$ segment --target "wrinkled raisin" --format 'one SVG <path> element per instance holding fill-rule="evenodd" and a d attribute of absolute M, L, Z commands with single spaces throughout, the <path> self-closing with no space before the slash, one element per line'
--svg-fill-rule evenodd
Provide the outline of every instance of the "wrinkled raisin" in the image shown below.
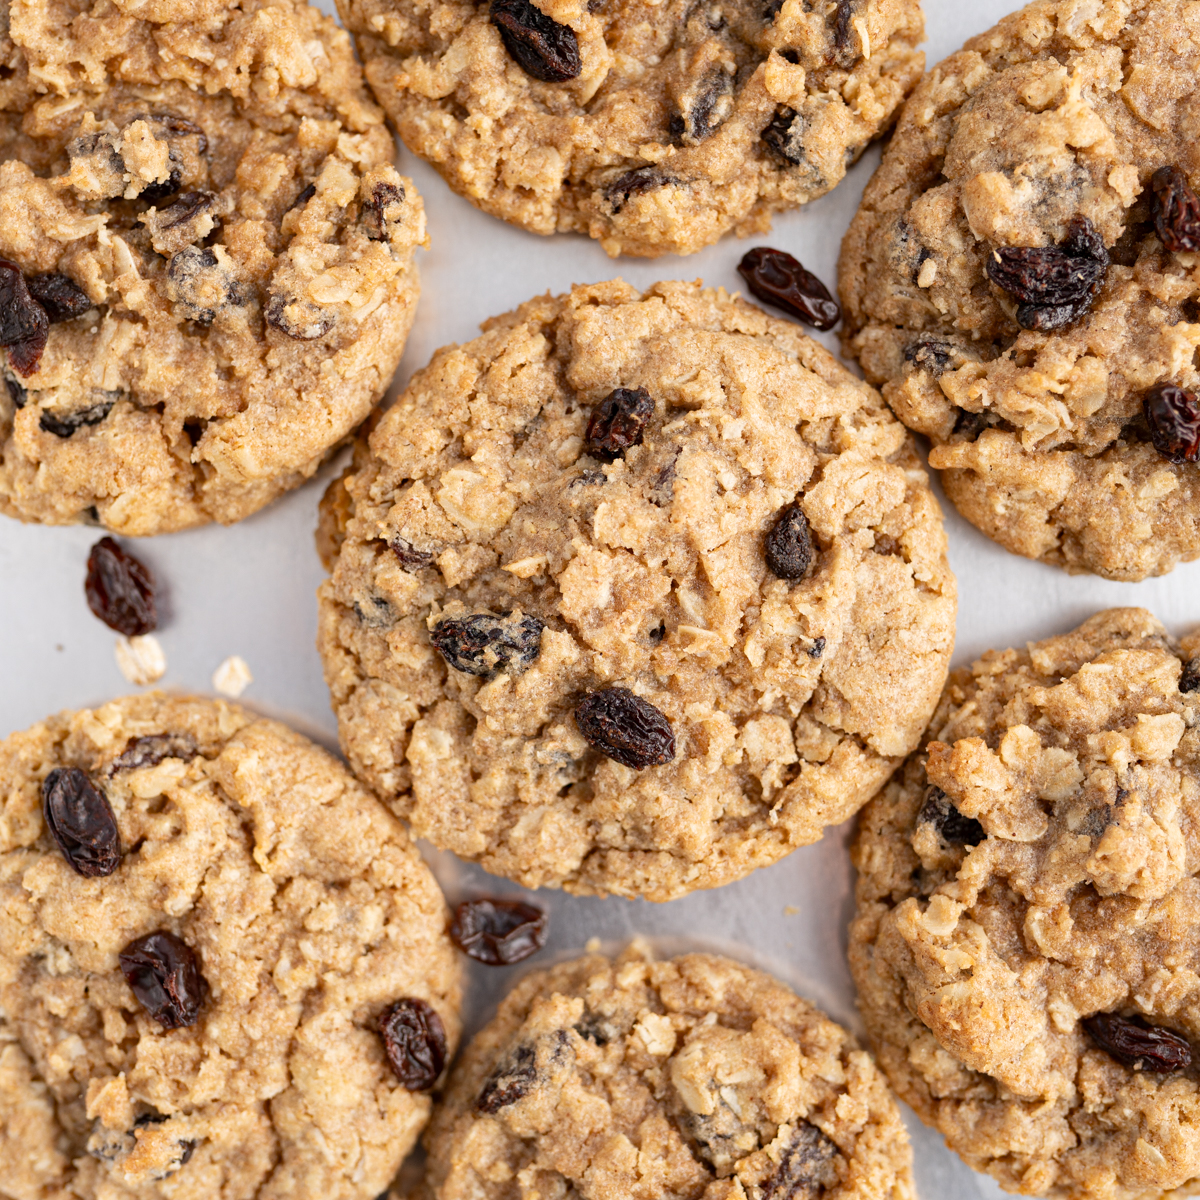
<path fill-rule="evenodd" d="M 528 667 L 539 655 L 543 623 L 534 616 L 500 616 L 484 613 L 456 619 L 443 619 L 433 629 L 430 635 L 433 645 L 451 667 L 465 673 L 489 679 L 504 671 L 516 674 Z"/>
<path fill-rule="evenodd" d="M 31 297 L 43 307 L 51 324 L 73 319 L 88 311 L 93 305 L 87 294 L 66 275 L 59 272 L 29 277 L 27 284 Z"/>
<path fill-rule="evenodd" d="M 17 373 L 26 377 L 36 370 L 47 342 L 49 321 L 46 311 L 32 296 L 20 268 L 13 263 L 0 259 L 0 346 L 8 347 L 10 364 Z"/>
<path fill-rule="evenodd" d="M 388 241 L 388 225 L 402 219 L 406 194 L 403 185 L 381 182 L 374 186 L 370 199 L 363 207 L 362 220 L 369 238 L 378 241 Z"/>
<path fill-rule="evenodd" d="M 1196 462 L 1200 454 L 1200 402 L 1194 394 L 1174 384 L 1158 384 L 1146 393 L 1143 400 L 1143 413 L 1149 428 L 1151 441 L 1158 453 L 1174 463 Z"/>
<path fill-rule="evenodd" d="M 459 904 L 449 930 L 450 936 L 457 946 L 471 958 L 488 965 L 508 965 L 521 961 L 542 948 L 546 935 L 546 915 L 542 909 L 520 901 L 480 899 Z"/>
<path fill-rule="evenodd" d="M 577 36 L 573 29 L 548 17 L 527 0 L 491 0 L 489 15 L 490 22 L 497 28 L 509 54 L 528 75 L 542 82 L 564 82 L 575 78 L 582 72 Z"/>
<path fill-rule="evenodd" d="M 815 559 L 815 552 L 807 519 L 798 502 L 793 502 L 783 510 L 766 539 L 765 555 L 768 568 L 779 578 L 787 580 L 801 580 L 807 575 Z"/>
<path fill-rule="evenodd" d="M 1185 663 L 1181 673 L 1178 689 L 1181 693 L 1191 693 L 1200 688 L 1200 656 L 1196 656 Z"/>
<path fill-rule="evenodd" d="M 644 388 L 633 389 L 617 388 L 601 401 L 592 412 L 586 430 L 586 445 L 588 453 L 602 461 L 610 462 L 621 456 L 629 447 L 642 445 L 645 427 L 654 410 L 654 402 Z"/>
<path fill-rule="evenodd" d="M 762 1200 L 806 1200 L 837 1184 L 838 1178 L 836 1163 L 838 1148 L 832 1140 L 814 1125 L 802 1120 L 785 1148 L 775 1171 L 762 1185 Z"/>
<path fill-rule="evenodd" d="M 927 371 L 936 378 L 941 376 L 949 364 L 953 351 L 951 343 L 935 338 L 920 338 L 908 344 L 903 352 L 905 360 L 921 370 Z"/>
<path fill-rule="evenodd" d="M 205 986 L 194 951 L 178 937 L 168 931 L 161 930 L 133 940 L 118 954 L 122 972 L 134 995 L 147 1011 L 166 1030 L 197 1024 Z"/>
<path fill-rule="evenodd" d="M 8 393 L 16 409 L 23 408 L 29 395 L 23 385 L 12 376 L 5 373 L 5 382 Z"/>
<path fill-rule="evenodd" d="M 158 202 L 178 193 L 182 183 L 183 173 L 181 167 L 177 165 L 171 165 L 167 179 L 147 184 L 142 189 L 137 198 L 149 205 L 157 204 Z M 171 158 L 177 157 L 172 153 Z"/>
<path fill-rule="evenodd" d="M 88 558 L 85 588 L 87 603 L 93 614 L 115 631 L 129 637 L 144 635 L 158 628 L 153 576 L 144 564 L 121 548 L 111 537 L 104 537 L 93 546 Z"/>
<path fill-rule="evenodd" d="M 73 870 L 84 877 L 104 877 L 112 874 L 118 867 L 121 857 L 120 837 L 114 813 L 106 797 L 79 767 L 56 768 L 46 777 L 42 789 L 44 820 L 53 839 Z"/>
<path fill-rule="evenodd" d="M 445 1065 L 447 1053 L 447 1040 L 443 1023 L 435 1009 L 425 1001 L 414 998 L 404 998 L 394 1003 L 381 1014 L 378 1025 L 389 1064 L 403 1087 L 410 1092 L 428 1091 L 433 1088 Z"/>
<path fill-rule="evenodd" d="M 486 1082 L 476 1102 L 476 1109 L 484 1113 L 492 1114 L 523 1099 L 531 1090 L 536 1080 L 536 1052 L 532 1045 L 523 1043 L 518 1045 L 512 1055 L 496 1069 Z"/>
<path fill-rule="evenodd" d="M 831 330 L 840 318 L 840 307 L 818 278 L 808 271 L 790 254 L 767 247 L 756 247 L 743 257 L 737 268 L 753 295 L 764 302 L 780 308 L 798 320 L 821 330 Z"/>
<path fill-rule="evenodd" d="M 679 181 L 655 166 L 645 166 L 628 171 L 616 178 L 605 186 L 604 195 L 614 215 L 618 215 L 632 197 L 639 196 L 668 185 L 675 185 Z"/>
<path fill-rule="evenodd" d="M 805 159 L 805 151 L 802 139 L 806 128 L 806 122 L 795 110 L 787 106 L 778 106 L 769 124 L 761 131 L 760 138 L 774 156 L 782 162 L 791 165 L 798 165 Z"/>
<path fill-rule="evenodd" d="M 1109 262 L 1109 256 L 1099 235 L 1088 218 L 1076 215 L 1068 226 L 1066 239 L 1056 246 L 1036 247 L 1003 247 L 993 250 L 986 262 L 986 274 L 995 284 L 1018 301 L 1017 322 L 1024 329 L 1050 331 L 1062 328 L 1084 314 L 1090 307 L 1103 281 Z"/>
<path fill-rule="evenodd" d="M 836 0 L 834 15 L 834 43 L 837 50 L 843 52 L 849 47 L 851 26 L 851 19 L 853 8 L 853 0 Z"/>
<path fill-rule="evenodd" d="M 676 747 L 675 736 L 669 721 L 662 711 L 624 687 L 611 687 L 588 694 L 575 708 L 575 719 L 580 732 L 593 748 L 622 765 L 638 770 L 671 762 L 675 758 Z"/>
<path fill-rule="evenodd" d="M 991 424 L 987 413 L 975 413 L 968 410 L 958 409 L 952 435 L 960 436 L 965 440 L 974 442 L 979 436 Z"/>
<path fill-rule="evenodd" d="M 282 295 L 274 295 L 269 298 L 265 311 L 265 318 L 267 323 L 294 340 L 307 341 L 319 339 L 327 334 L 335 325 L 335 317 L 309 301 L 301 301 Z"/>
<path fill-rule="evenodd" d="M 1189 1041 L 1170 1029 L 1149 1024 L 1140 1017 L 1126 1018 L 1116 1014 L 1101 1013 L 1082 1020 L 1083 1027 L 1100 1048 L 1128 1068 L 1162 1074 L 1185 1069 L 1191 1064 L 1192 1053 Z"/>
<path fill-rule="evenodd" d="M 943 840 L 950 844 L 974 846 L 985 840 L 987 835 L 980 822 L 961 813 L 951 802 L 943 790 L 931 785 L 927 790 L 923 805 L 918 815 L 918 823 L 932 823 Z"/>
<path fill-rule="evenodd" d="M 1189 184 L 1185 173 L 1177 166 L 1166 166 L 1156 171 L 1151 181 L 1154 198 L 1152 209 L 1156 232 L 1166 249 L 1173 252 L 1192 252 L 1200 250 L 1200 200 Z"/>
<path fill-rule="evenodd" d="M 433 559 L 433 553 L 420 550 L 404 539 L 399 537 L 394 537 L 389 544 L 404 570 L 409 573 L 414 573 L 429 566 Z"/>
<path fill-rule="evenodd" d="M 679 97 L 677 110 L 669 117 L 669 131 L 672 138 L 686 145 L 696 145 L 710 136 L 728 116 L 732 109 L 733 79 L 727 71 L 718 69 L 707 73 Z"/>
<path fill-rule="evenodd" d="M 123 751 L 109 766 L 107 774 L 112 775 L 122 771 L 132 771 L 154 766 L 168 758 L 177 758 L 189 760 L 195 757 L 198 751 L 194 741 L 189 735 L 155 734 L 129 739 Z"/>
<path fill-rule="evenodd" d="M 98 425 L 106 419 L 114 406 L 115 400 L 106 400 L 60 416 L 51 410 L 43 410 L 39 418 L 39 427 L 44 431 L 64 439 L 69 438 L 81 428 Z"/>

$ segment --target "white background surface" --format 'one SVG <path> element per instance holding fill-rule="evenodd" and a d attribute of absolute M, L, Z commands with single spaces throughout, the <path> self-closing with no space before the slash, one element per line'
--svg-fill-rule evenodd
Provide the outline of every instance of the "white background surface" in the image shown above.
<path fill-rule="evenodd" d="M 255 677 L 242 702 L 284 719 L 334 749 L 336 730 L 315 649 L 315 591 L 323 575 L 312 541 L 317 502 L 332 472 L 328 472 L 239 526 L 216 527 L 134 543 L 133 550 L 151 566 L 166 595 L 160 636 L 169 664 L 162 686 L 207 692 L 216 665 L 230 653 L 244 656 Z M 480 322 L 542 292 L 619 276 L 638 286 L 676 277 L 737 289 L 736 263 L 752 244 L 769 244 L 790 251 L 833 288 L 839 243 L 879 154 L 870 151 L 832 195 L 777 219 L 773 233 L 746 243 L 731 238 L 689 258 L 609 260 L 595 243 L 581 237 L 538 238 L 477 212 L 453 194 L 433 171 L 402 149 L 400 169 L 414 178 L 426 204 L 432 246 L 419 257 L 424 286 L 416 321 L 393 392 L 442 345 L 471 338 Z M 767 967 L 844 1022 L 859 1029 L 844 953 L 845 928 L 851 909 L 851 872 L 846 855 L 849 825 L 738 884 L 660 905 L 539 893 L 535 901 L 550 909 L 551 941 L 528 965 L 579 950 L 590 936 L 616 945 L 636 933 L 710 946 Z M 0 516 L 0 736 L 25 728 L 57 709 L 85 707 L 131 690 L 112 657 L 115 635 L 88 613 L 82 589 L 87 551 L 100 534 L 95 529 L 24 526 Z M 987 648 L 1008 646 L 1069 629 L 1099 608 L 1137 603 L 1151 609 L 1177 635 L 1200 623 L 1200 563 L 1182 566 L 1166 578 L 1128 585 L 1075 576 L 1009 555 L 943 505 L 960 596 L 955 664 L 966 663 Z M 918 1187 L 923 1200 L 956 1200 L 1001 1194 L 990 1180 L 974 1174 L 906 1112 L 914 1136 Z M 1016 6 L 1008 0 L 925 0 L 930 66 Z M 470 894 L 518 894 L 521 889 L 426 849 L 451 900 Z M 516 969 L 474 968 L 469 1002 L 472 1025 L 486 1017 Z M 817 335 L 836 351 L 834 335 Z"/>

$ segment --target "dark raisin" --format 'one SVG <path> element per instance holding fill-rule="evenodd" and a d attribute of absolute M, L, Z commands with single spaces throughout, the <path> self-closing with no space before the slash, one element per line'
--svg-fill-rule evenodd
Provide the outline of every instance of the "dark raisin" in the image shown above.
<path fill-rule="evenodd" d="M 767 126 L 761 131 L 760 138 L 770 152 L 780 161 L 789 165 L 798 165 L 805 159 L 805 150 L 802 138 L 806 128 L 806 122 L 795 110 L 787 106 L 779 106 Z"/>
<path fill-rule="evenodd" d="M 763 8 L 763 20 L 767 23 L 772 23 L 780 11 L 783 5 L 783 0 L 767 0 Z"/>
<path fill-rule="evenodd" d="M 543 623 L 534 616 L 500 616 L 484 613 L 456 619 L 443 619 L 432 630 L 430 636 L 434 646 L 450 666 L 465 673 L 489 679 L 505 671 L 516 674 L 528 667 L 539 655 Z"/>
<path fill-rule="evenodd" d="M 836 1164 L 838 1149 L 835 1143 L 813 1124 L 801 1121 L 785 1149 L 775 1172 L 762 1184 L 762 1200 L 805 1200 L 817 1197 L 824 1190 L 838 1184 Z"/>
<path fill-rule="evenodd" d="M 624 687 L 611 687 L 588 694 L 575 708 L 575 720 L 582 735 L 594 749 L 621 764 L 636 770 L 665 764 L 674 760 L 676 749 L 675 736 L 668 718 L 656 707 Z"/>
<path fill-rule="evenodd" d="M 850 22 L 853 10 L 853 0 L 836 0 L 834 15 L 834 43 L 837 50 L 842 53 L 849 47 L 851 26 Z"/>
<path fill-rule="evenodd" d="M 434 1008 L 425 1001 L 414 998 L 404 998 L 394 1003 L 380 1015 L 378 1026 L 383 1038 L 387 1059 L 402 1086 L 410 1092 L 429 1091 L 434 1087 L 445 1065 L 448 1045 L 443 1022 Z"/>
<path fill-rule="evenodd" d="M 265 311 L 265 318 L 268 324 L 295 340 L 307 341 L 321 338 L 333 328 L 335 321 L 333 314 L 324 311 L 310 301 L 299 301 L 283 295 L 274 295 L 269 298 Z"/>
<path fill-rule="evenodd" d="M 1166 1028 L 1149 1024 L 1140 1017 L 1126 1018 L 1116 1014 L 1100 1013 L 1085 1019 L 1080 1023 L 1098 1046 L 1123 1065 L 1131 1069 L 1163 1074 L 1185 1069 L 1191 1065 L 1192 1053 L 1189 1042 L 1180 1035 Z"/>
<path fill-rule="evenodd" d="M 1177 464 L 1196 462 L 1200 455 L 1200 403 L 1195 394 L 1173 384 L 1164 383 L 1155 386 L 1146 393 L 1143 400 L 1143 413 L 1149 429 L 1151 442 L 1160 455 Z"/>
<path fill-rule="evenodd" d="M 168 758 L 193 759 L 198 751 L 194 741 L 189 735 L 154 734 L 129 739 L 123 751 L 109 766 L 107 774 L 112 775 L 122 771 L 136 770 L 154 766 Z"/>
<path fill-rule="evenodd" d="M 87 563 L 85 590 L 88 605 L 94 615 L 115 631 L 130 637 L 147 634 L 158 627 L 153 576 L 144 564 L 121 548 L 111 537 L 104 537 L 92 547 Z"/>
<path fill-rule="evenodd" d="M 671 504 L 674 496 L 674 484 L 676 469 L 676 463 L 680 450 L 678 446 L 671 458 L 659 471 L 655 477 L 648 491 L 647 497 L 651 503 L 658 507 L 666 507 Z"/>
<path fill-rule="evenodd" d="M 984 430 L 989 427 L 990 422 L 986 413 L 975 413 L 968 410 L 959 409 L 952 432 L 956 436 L 960 436 L 965 440 L 974 442 Z"/>
<path fill-rule="evenodd" d="M 518 1045 L 512 1055 L 494 1071 L 485 1084 L 476 1102 L 476 1109 L 484 1113 L 492 1114 L 523 1099 L 532 1088 L 536 1080 L 536 1054 L 533 1046 L 526 1043 Z"/>
<path fill-rule="evenodd" d="M 619 214 L 625 205 L 632 197 L 639 196 L 664 186 L 676 184 L 678 181 L 655 166 L 644 166 L 624 173 L 606 185 L 604 189 L 604 195 L 614 216 Z"/>
<path fill-rule="evenodd" d="M 8 347 L 10 364 L 17 373 L 27 377 L 36 370 L 47 341 L 49 321 L 46 311 L 32 296 L 20 268 L 11 262 L 0 259 L 0 346 Z"/>
<path fill-rule="evenodd" d="M 171 134 L 177 137 L 185 137 L 194 136 L 199 140 L 197 150 L 200 155 L 206 154 L 208 147 L 207 138 L 203 129 L 198 125 L 178 115 L 167 113 L 148 114 L 142 113 L 135 116 L 132 120 L 146 120 L 158 124 Z"/>
<path fill-rule="evenodd" d="M 232 265 L 227 256 L 223 262 L 213 248 L 188 245 L 173 255 L 168 264 L 167 273 L 167 293 L 169 298 L 180 305 L 186 318 L 206 327 L 212 324 L 218 313 L 230 306 L 241 306 L 247 301 L 242 286 L 232 273 Z M 271 310 L 269 304 L 266 317 L 270 322 Z"/>
<path fill-rule="evenodd" d="M 821 330 L 831 330 L 840 318 L 840 307 L 818 278 L 808 271 L 789 253 L 766 247 L 758 247 L 748 252 L 739 263 L 738 271 L 746 281 L 750 291 L 759 299 L 780 308 L 798 320 Z"/>
<path fill-rule="evenodd" d="M 585 1013 L 584 1018 L 573 1027 L 579 1037 L 601 1047 L 607 1045 L 611 1039 L 607 1025 L 595 1016 Z"/>
<path fill-rule="evenodd" d="M 707 73 L 679 97 L 677 110 L 669 117 L 669 131 L 673 139 L 686 145 L 695 145 L 712 135 L 732 110 L 733 79 L 726 70 L 717 69 Z"/>
<path fill-rule="evenodd" d="M 24 386 L 12 376 L 5 373 L 5 382 L 10 398 L 17 410 L 23 408 L 27 400 L 28 393 Z"/>
<path fill-rule="evenodd" d="M 203 999 L 205 986 L 194 951 L 178 937 L 168 931 L 160 930 L 131 941 L 119 955 L 119 962 L 124 977 L 140 1003 L 163 1028 L 168 1030 L 196 1024 Z"/>
<path fill-rule="evenodd" d="M 582 72 L 576 32 L 571 27 L 558 23 L 543 13 L 527 0 L 490 0 L 489 21 L 497 28 L 509 54 L 528 75 L 540 81 L 554 83 L 563 82 L 576 78 Z"/>
<path fill-rule="evenodd" d="M 904 359 L 918 369 L 929 372 L 936 378 L 941 376 L 949 364 L 953 353 L 953 348 L 950 343 L 939 339 L 926 337 L 910 342 L 904 349 Z"/>
<path fill-rule="evenodd" d="M 29 277 L 27 284 L 31 297 L 43 307 L 51 324 L 73 319 L 88 311 L 93 305 L 87 294 L 66 275 L 59 272 Z"/>
<path fill-rule="evenodd" d="M 43 410 L 39 418 L 39 427 L 44 431 L 64 439 L 69 438 L 81 428 L 98 425 L 106 419 L 114 406 L 115 400 L 107 400 L 60 416 L 51 410 Z"/>
<path fill-rule="evenodd" d="M 409 573 L 414 573 L 429 566 L 434 557 L 432 552 L 419 550 L 402 538 L 396 537 L 391 540 L 389 544 L 404 570 Z"/>
<path fill-rule="evenodd" d="M 544 910 L 520 901 L 481 899 L 458 904 L 449 930 L 450 936 L 457 946 L 471 958 L 488 965 L 509 965 L 523 960 L 542 948 L 545 942 L 547 921 Z"/>
<path fill-rule="evenodd" d="M 182 183 L 183 175 L 181 167 L 177 165 L 173 165 L 166 180 L 148 184 L 144 186 L 139 194 L 138 199 L 147 204 L 152 205 L 178 193 Z"/>
<path fill-rule="evenodd" d="M 206 191 L 190 191 L 181 194 L 168 206 L 161 211 L 160 215 L 163 219 L 162 229 L 176 229 L 206 214 L 215 204 L 216 194 Z"/>
<path fill-rule="evenodd" d="M 1087 217 L 1075 216 L 1068 226 L 1066 239 L 1054 247 L 1003 247 L 993 250 L 986 262 L 987 276 L 999 287 L 1018 301 L 1017 320 L 1022 328 L 1043 331 L 1059 330 L 1089 310 L 1103 280 L 1110 260 L 1101 238 Z"/>
<path fill-rule="evenodd" d="M 628 448 L 642 444 L 645 427 L 654 410 L 654 402 L 644 388 L 633 389 L 616 388 L 593 409 L 586 430 L 586 444 L 588 453 L 602 461 L 610 462 L 623 455 Z"/>
<path fill-rule="evenodd" d="M 923 805 L 918 815 L 918 823 L 933 823 L 943 840 L 950 844 L 974 846 L 984 841 L 987 835 L 980 822 L 961 813 L 951 802 L 942 789 L 932 786 L 927 789 Z"/>
<path fill-rule="evenodd" d="M 815 559 L 815 551 L 807 519 L 798 502 L 793 502 L 783 510 L 766 539 L 765 555 L 768 568 L 779 578 L 787 580 L 801 580 L 808 574 Z"/>
<path fill-rule="evenodd" d="M 1185 173 L 1176 166 L 1163 166 L 1152 176 L 1151 185 L 1154 195 L 1152 210 L 1156 232 L 1166 249 L 1173 252 L 1192 252 L 1200 250 L 1200 200 L 1189 184 Z"/>
<path fill-rule="evenodd" d="M 1182 693 L 1191 693 L 1200 688 L 1200 655 L 1189 660 L 1183 667 L 1179 681 L 1178 690 Z"/>
<path fill-rule="evenodd" d="M 374 186 L 370 199 L 363 207 L 362 220 L 369 238 L 378 241 L 387 241 L 389 224 L 403 218 L 403 207 L 406 197 L 404 188 L 398 184 L 380 182 Z"/>
<path fill-rule="evenodd" d="M 104 793 L 93 784 L 84 771 L 74 766 L 52 770 L 42 784 L 43 816 L 50 834 L 73 870 L 84 877 L 105 877 L 116 871 L 121 859 L 120 837 L 114 813 Z"/>
<path fill-rule="evenodd" d="M 808 656 L 812 659 L 816 660 L 821 658 L 824 652 L 826 645 L 826 640 L 823 636 L 819 636 L 814 639 L 812 644 L 807 651 Z"/>
<path fill-rule="evenodd" d="M 315 195 L 316 189 L 314 184 L 310 183 L 303 188 L 291 205 L 289 209 L 296 209 L 303 208 L 311 198 Z"/>

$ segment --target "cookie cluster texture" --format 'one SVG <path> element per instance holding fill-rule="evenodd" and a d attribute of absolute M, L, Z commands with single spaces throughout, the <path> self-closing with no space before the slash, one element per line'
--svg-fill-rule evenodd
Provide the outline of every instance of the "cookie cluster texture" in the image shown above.
<path fill-rule="evenodd" d="M 393 167 L 393 141 L 364 87 L 346 32 L 299 0 L 245 0 L 200 10 L 186 0 L 163 0 L 151 6 L 97 3 L 12 5 L 0 34 L 0 340 L 8 348 L 0 397 L 0 512 L 54 524 L 87 520 L 133 535 L 241 519 L 307 478 L 380 398 L 399 359 L 418 295 L 413 249 L 425 240 L 422 200 Z"/>
<path fill-rule="evenodd" d="M 345 752 L 354 769 L 421 837 L 526 885 L 664 899 L 734 880 L 808 842 L 858 810 L 916 744 L 948 671 L 956 600 L 938 508 L 909 437 L 878 396 L 793 325 L 698 284 L 662 283 L 643 293 L 616 281 L 538 299 L 487 323 L 479 339 L 440 351 L 359 446 L 354 464 L 326 495 L 319 538 L 333 577 L 321 587 L 319 641 Z"/>
<path fill-rule="evenodd" d="M 905 423 L 933 440 L 930 461 L 960 512 L 1006 549 L 1066 568 L 1129 581 L 1161 573 L 1200 554 L 1199 402 L 1195 351 L 1200 344 L 1199 203 L 1191 185 L 1199 179 L 1194 109 L 1200 54 L 1195 11 L 1185 0 L 1040 0 L 1006 18 L 935 68 L 912 95 L 843 245 L 840 284 L 845 310 L 844 343 Z"/>
<path fill-rule="evenodd" d="M 922 748 L 862 814 L 853 856 L 859 875 L 849 954 L 864 1019 L 884 1072 L 898 1092 L 973 1168 L 990 1173 L 1009 1191 L 1057 1197 L 1103 1196 L 1124 1200 L 1194 1187 L 1200 1172 L 1200 1100 L 1191 1048 L 1200 1038 L 1197 812 L 1200 806 L 1200 634 L 1176 643 L 1144 609 L 1114 609 L 1097 615 L 1069 634 L 984 657 L 952 675 Z"/>
<path fill-rule="evenodd" d="M 690 253 L 732 230 L 744 234 L 768 228 L 771 213 L 806 202 L 834 187 L 869 143 L 886 129 L 922 71 L 923 18 L 918 0 L 629 0 L 498 0 L 477 4 L 467 0 L 341 0 L 338 11 L 357 38 L 369 83 L 407 146 L 437 168 L 453 189 L 485 211 L 541 234 L 572 231 L 598 238 L 608 254 Z"/>
<path fill-rule="evenodd" d="M 428 1160 L 422 1195 L 440 1200 L 470 1195 L 489 1200 L 509 1193 L 515 1171 L 549 1193 L 594 1196 L 638 1195 L 649 1200 L 748 1198 L 912 1200 L 911 1149 L 894 1101 L 870 1056 L 841 1028 L 771 977 L 724 958 L 700 953 L 656 962 L 636 943 L 613 961 L 597 953 L 528 976 L 504 999 L 495 1018 L 464 1050 L 425 1138 Z"/>
<path fill-rule="evenodd" d="M 431 1097 L 403 1086 L 389 1063 L 377 1020 L 396 1001 L 433 1012 L 449 1055 L 458 1037 L 459 964 L 445 932 L 447 915 L 440 891 L 400 824 L 333 758 L 294 732 L 226 703 L 149 694 L 53 718 L 0 744 L 0 1156 L 5 1196 L 65 1200 L 74 1197 L 260 1200 L 271 1197 L 354 1200 L 383 1192 L 429 1117 Z"/>

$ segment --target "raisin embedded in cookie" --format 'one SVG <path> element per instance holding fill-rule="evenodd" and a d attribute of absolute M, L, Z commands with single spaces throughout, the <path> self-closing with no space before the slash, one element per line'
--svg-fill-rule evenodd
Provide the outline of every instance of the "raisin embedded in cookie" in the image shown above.
<path fill-rule="evenodd" d="M 1098 0 L 1084 11 L 1075 0 L 1040 0 L 1006 18 L 934 69 L 913 95 L 843 244 L 840 276 L 845 344 L 905 423 L 932 438 L 931 464 L 942 470 L 944 490 L 966 518 L 1007 549 L 1073 571 L 1132 581 L 1200 556 L 1200 374 L 1194 360 L 1200 341 L 1200 199 L 1193 109 L 1200 45 L 1183 33 L 1194 20 L 1185 0 Z"/>
<path fill-rule="evenodd" d="M 769 228 L 770 214 L 805 203 L 834 187 L 869 143 L 886 129 L 922 71 L 923 18 L 918 0 L 540 0 L 435 0 L 339 0 L 339 12 L 358 40 L 368 81 L 408 147 L 433 165 L 457 192 L 485 211 L 537 233 L 582 232 L 598 239 L 609 255 L 691 253 L 733 229 L 743 235 Z"/>
<path fill-rule="evenodd" d="M 725 958 L 700 953 L 658 962 L 636 943 L 614 961 L 595 953 L 524 978 L 502 1003 L 496 1016 L 468 1046 L 453 1072 L 424 1141 L 429 1152 L 423 1193 L 436 1200 L 468 1195 L 493 1200 L 511 1192 L 513 1175 L 538 1180 L 540 1194 L 670 1200 L 743 1196 L 769 1200 L 819 1200 L 823 1196 L 862 1200 L 914 1200 L 909 1141 L 894 1101 L 870 1057 L 849 1034 L 774 978 Z"/>
<path fill-rule="evenodd" d="M 412 253 L 425 237 L 421 197 L 392 167 L 393 142 L 365 91 L 347 34 L 300 0 L 237 0 L 202 21 L 186 0 L 162 0 L 132 19 L 110 5 L 73 6 L 71 20 L 47 3 L 21 5 L 0 35 L 0 247 L 0 512 L 53 525 L 87 520 L 135 536 L 241 519 L 308 478 L 381 396 L 401 355 L 419 289 Z"/>
<path fill-rule="evenodd" d="M 400 824 L 333 758 L 294 732 L 227 703 L 148 694 L 53 718 L 0 743 L 0 1155 L 4 1194 L 16 1197 L 209 1200 L 293 1196 L 305 1200 L 372 1200 L 386 1187 L 431 1112 L 429 1092 L 458 1041 L 460 980 L 442 895 Z"/>
<path fill-rule="evenodd" d="M 1200 803 L 1200 634 L 1177 643 L 1141 608 L 1100 612 L 1073 632 L 1019 649 L 988 653 L 969 669 L 954 671 L 919 753 L 860 815 L 855 855 L 858 910 L 851 929 L 850 957 L 864 1019 L 883 1070 L 897 1091 L 972 1167 L 992 1174 L 1008 1191 L 1070 1199 L 1101 1196 L 1126 1200 L 1193 1188 L 1200 1175 L 1200 1108 L 1192 1046 L 1200 1046 L 1200 864 L 1197 825 Z"/>
<path fill-rule="evenodd" d="M 731 881 L 782 857 L 857 811 L 915 745 L 946 677 L 956 603 L 939 511 L 909 437 L 879 398 L 794 325 L 698 284 L 662 283 L 643 293 L 615 281 L 535 300 L 487 323 L 481 338 L 440 351 L 358 449 L 354 465 L 327 492 L 319 540 L 333 576 L 321 589 L 319 646 L 351 767 L 425 839 L 524 884 L 664 899 Z"/>

